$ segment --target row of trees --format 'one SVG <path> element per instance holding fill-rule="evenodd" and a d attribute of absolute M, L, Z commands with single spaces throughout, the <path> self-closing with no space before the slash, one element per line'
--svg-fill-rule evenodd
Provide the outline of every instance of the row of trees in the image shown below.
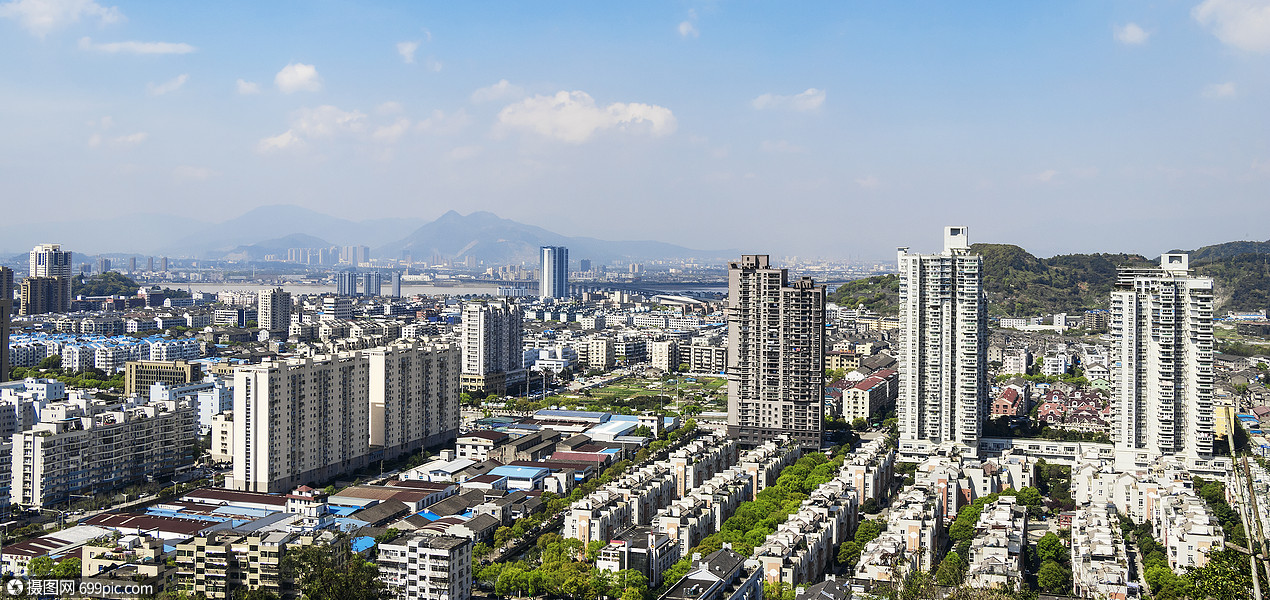
<path fill-rule="evenodd" d="M 112 375 L 94 367 L 90 367 L 80 371 L 70 371 L 62 369 L 62 360 L 60 355 L 52 355 L 43 359 L 38 366 L 29 368 L 21 367 L 12 367 L 9 374 L 10 380 L 20 380 L 28 377 L 57 379 L 69 387 L 122 391 L 124 387 L 124 373 L 120 372 Z"/>
<path fill-rule="evenodd" d="M 603 541 L 594 541 L 585 545 L 580 540 L 563 537 L 555 533 L 549 533 L 540 537 L 526 559 L 512 563 L 494 563 L 480 568 L 474 576 L 477 581 L 501 596 L 562 597 L 578 600 L 594 600 L 604 597 L 619 597 L 623 600 L 652 600 L 647 578 L 640 572 L 632 570 L 609 572 L 595 568 L 593 564 L 599 551 L 607 544 Z"/>
<path fill-rule="evenodd" d="M 1235 600 L 1249 600 L 1252 585 L 1251 570 L 1247 557 L 1234 550 L 1210 551 L 1207 555 L 1207 563 L 1201 567 L 1188 567 L 1180 576 L 1170 568 L 1165 547 L 1154 539 L 1151 525 L 1147 523 L 1136 525 L 1121 515 L 1120 525 L 1125 537 L 1136 539 L 1138 547 L 1143 555 L 1143 577 L 1149 586 L 1153 600 L 1181 600 L 1195 598 L 1215 598 Z"/>

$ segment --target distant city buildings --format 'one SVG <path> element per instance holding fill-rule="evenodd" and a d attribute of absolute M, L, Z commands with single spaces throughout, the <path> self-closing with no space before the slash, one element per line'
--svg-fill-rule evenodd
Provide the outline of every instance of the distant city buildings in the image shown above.
<path fill-rule="evenodd" d="M 568 248 L 560 246 L 542 246 L 540 250 L 540 297 L 544 299 L 559 299 L 568 297 Z"/>
<path fill-rule="evenodd" d="M 746 446 L 754 446 L 787 434 L 803 447 L 819 449 L 823 438 L 825 289 L 806 276 L 790 283 L 787 271 L 770 267 L 768 255 L 744 255 L 740 261 L 729 263 L 728 345 L 727 369 L 728 391 L 728 435 Z"/>
<path fill-rule="evenodd" d="M 982 257 L 970 254 L 967 229 L 963 227 L 945 227 L 943 253 L 927 255 L 909 253 L 907 247 L 898 250 L 900 335 L 898 352 L 900 379 L 897 407 L 900 435 L 900 454 L 908 456 L 927 456 L 933 447 L 946 442 L 964 444 L 971 453 L 977 452 L 983 421 L 988 413 L 987 348 L 988 344 L 987 305 L 981 282 L 983 266 Z"/>
<path fill-rule="evenodd" d="M 1111 363 L 1113 421 L 1112 436 L 1117 451 L 1117 467 L 1123 469 L 1149 464 L 1160 455 L 1180 455 L 1191 461 L 1209 461 L 1213 452 L 1213 280 L 1190 275 L 1187 254 L 1164 254 L 1158 268 L 1121 268 L 1111 298 L 1111 335 L 1114 339 Z"/>
<path fill-rule="evenodd" d="M 69 251 L 62 251 L 60 244 L 42 244 L 33 248 L 30 252 L 28 277 L 45 278 L 61 278 L 57 283 L 62 289 L 59 294 L 49 294 L 56 298 L 58 303 L 51 306 L 50 310 L 42 312 L 69 312 L 71 297 L 71 285 L 73 253 Z"/>

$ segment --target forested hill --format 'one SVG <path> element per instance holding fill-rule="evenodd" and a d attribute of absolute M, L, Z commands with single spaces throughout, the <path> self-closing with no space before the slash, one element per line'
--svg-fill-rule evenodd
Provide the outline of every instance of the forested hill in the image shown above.
<path fill-rule="evenodd" d="M 989 311 L 995 315 L 1029 316 L 1061 312 L 1074 313 L 1108 306 L 1109 294 L 1115 282 L 1117 267 L 1127 265 L 1154 266 L 1159 262 L 1136 254 L 1073 254 L 1039 259 L 1018 246 L 1007 244 L 973 244 L 970 251 L 984 257 L 984 286 L 989 302 Z M 1191 252 L 1191 263 L 1197 274 L 1214 278 L 1216 311 L 1220 314 L 1229 310 L 1251 311 L 1270 307 L 1270 242 L 1232 242 L 1203 248 Z M 831 302 L 853 308 L 861 304 L 871 310 L 885 314 L 898 313 L 898 280 L 896 275 L 884 275 L 853 281 L 839 287 L 829 298 Z M 1240 250 L 1249 250 L 1253 253 L 1231 254 Z"/>

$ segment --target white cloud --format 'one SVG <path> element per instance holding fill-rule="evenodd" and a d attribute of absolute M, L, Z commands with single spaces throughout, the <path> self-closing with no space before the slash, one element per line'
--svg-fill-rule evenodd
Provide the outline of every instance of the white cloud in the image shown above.
<path fill-rule="evenodd" d="M 425 64 L 425 68 L 433 72 L 441 72 L 443 68 L 443 63 L 431 56 L 426 59 Z"/>
<path fill-rule="evenodd" d="M 751 103 L 755 109 L 785 109 L 799 111 L 814 111 L 822 106 L 826 97 L 826 91 L 814 88 L 810 88 L 796 95 L 781 95 L 769 93 L 758 96 Z"/>
<path fill-rule="evenodd" d="M 593 98 L 582 91 L 561 91 L 552 96 L 534 96 L 507 106 L 500 111 L 497 122 L 503 127 L 520 130 L 571 143 L 583 143 L 599 132 L 611 129 L 660 136 L 670 135 L 678 126 L 672 112 L 664 107 L 640 103 L 614 103 L 603 107 L 597 106 Z"/>
<path fill-rule="evenodd" d="M 260 93 L 260 88 L 258 83 L 246 81 L 242 79 L 238 79 L 236 85 L 237 93 L 241 95 L 250 95 Z"/>
<path fill-rule="evenodd" d="M 334 106 L 324 105 L 314 108 L 301 108 L 293 115 L 292 124 L 292 129 L 307 138 L 328 137 L 341 132 L 363 132 L 365 128 L 366 115 L 358 111 L 344 111 Z"/>
<path fill-rule="evenodd" d="M 1114 33 L 1115 39 L 1121 43 L 1127 45 L 1140 45 L 1145 43 L 1151 34 L 1144 30 L 1138 25 L 1132 22 L 1120 27 L 1116 27 Z"/>
<path fill-rule="evenodd" d="M 0 5 L 0 18 L 14 19 L 32 34 L 42 38 L 53 30 L 77 22 L 82 18 L 94 18 L 105 24 L 123 21 L 124 17 L 117 7 L 105 7 L 92 0 L 14 0 Z"/>
<path fill-rule="evenodd" d="M 290 63 L 275 75 L 275 84 L 280 91 L 287 94 L 301 91 L 319 91 L 322 87 L 322 81 L 314 65 L 300 63 Z"/>
<path fill-rule="evenodd" d="M 455 160 L 465 160 L 476 157 L 484 149 L 478 145 L 469 145 L 467 146 L 462 146 L 451 149 L 447 154 L 448 157 Z"/>
<path fill-rule="evenodd" d="M 257 145 L 257 150 L 263 153 L 301 146 L 308 140 L 333 138 L 339 135 L 363 133 L 366 129 L 366 115 L 356 110 L 346 111 L 330 105 L 323 105 L 315 108 L 304 107 L 294 112 L 291 118 L 291 127 L 285 132 L 279 135 L 262 139 Z"/>
<path fill-rule="evenodd" d="M 203 181 L 208 179 L 217 174 L 211 168 L 183 165 L 174 168 L 172 174 L 174 178 L 180 181 Z"/>
<path fill-rule="evenodd" d="M 689 10 L 688 17 L 687 19 L 679 23 L 677 30 L 682 38 L 686 38 L 690 37 L 695 38 L 699 37 L 699 32 L 695 25 L 697 18 L 696 10 Z"/>
<path fill-rule="evenodd" d="M 855 183 L 860 187 L 866 189 L 876 189 L 881 185 L 881 181 L 877 177 L 870 175 L 870 176 L 854 179 Z"/>
<path fill-rule="evenodd" d="M 101 135 L 96 133 L 91 136 L 87 142 L 88 147 L 97 147 L 101 145 L 102 139 Z"/>
<path fill-rule="evenodd" d="M 1236 94 L 1236 86 L 1232 81 L 1218 84 L 1210 84 L 1205 87 L 1202 93 L 1203 97 L 1213 99 L 1234 97 Z"/>
<path fill-rule="evenodd" d="M 421 43 L 417 41 L 404 41 L 396 44 L 396 48 L 398 53 L 406 64 L 411 64 L 415 62 L 415 54 Z"/>
<path fill-rule="evenodd" d="M 404 117 L 398 118 L 393 124 L 379 127 L 374 132 L 373 137 L 377 140 L 390 143 L 394 142 L 409 130 L 411 126 L 411 121 Z"/>
<path fill-rule="evenodd" d="M 185 84 L 188 79 L 188 74 L 182 74 L 170 80 L 159 84 L 151 83 L 147 84 L 148 93 L 153 96 L 158 96 L 170 93 L 179 90 Z"/>
<path fill-rule="evenodd" d="M 302 145 L 302 140 L 290 130 L 278 135 L 262 139 L 257 145 L 257 151 L 263 153 L 278 151 L 297 146 Z"/>
<path fill-rule="evenodd" d="M 470 97 L 472 102 L 486 102 L 509 98 L 522 98 L 525 94 L 525 90 L 519 86 L 511 83 L 506 79 L 501 79 L 500 81 L 492 85 L 475 90 Z"/>
<path fill-rule="evenodd" d="M 376 112 L 381 115 L 391 115 L 401 113 L 404 109 L 403 105 L 399 102 L 393 101 L 386 101 L 376 107 Z"/>
<path fill-rule="evenodd" d="M 1035 176 L 1036 180 L 1044 183 L 1048 183 L 1054 180 L 1054 178 L 1058 175 L 1058 171 L 1051 169 L 1040 173 Z"/>
<path fill-rule="evenodd" d="M 429 117 L 417 123 L 417 127 L 420 132 L 437 135 L 451 135 L 457 133 L 470 124 L 471 119 L 464 109 L 448 114 L 438 109 L 433 111 Z"/>
<path fill-rule="evenodd" d="M 79 40 L 79 46 L 81 50 L 104 53 L 140 54 L 145 55 L 186 54 L 195 52 L 196 48 L 189 44 L 183 43 L 126 41 L 121 42 L 95 43 L 88 37 L 84 37 Z"/>
<path fill-rule="evenodd" d="M 115 137 L 113 142 L 120 145 L 135 145 L 144 141 L 148 138 L 148 134 L 144 132 L 137 132 L 131 134 Z"/>
<path fill-rule="evenodd" d="M 804 148 L 800 146 L 792 144 L 786 140 L 762 141 L 761 147 L 765 152 L 782 153 L 801 153 L 806 152 Z"/>
<path fill-rule="evenodd" d="M 1223 43 L 1241 50 L 1252 52 L 1270 52 L 1270 0 L 1206 0 L 1192 10 L 1192 17 L 1202 25 L 1208 28 Z"/>

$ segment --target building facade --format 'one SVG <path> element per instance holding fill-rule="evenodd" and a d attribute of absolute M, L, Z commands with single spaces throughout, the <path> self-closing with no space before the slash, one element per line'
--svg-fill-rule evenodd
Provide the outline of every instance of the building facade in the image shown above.
<path fill-rule="evenodd" d="M 897 403 L 901 455 L 926 455 L 934 445 L 949 442 L 964 444 L 972 454 L 977 450 L 988 402 L 987 357 L 988 336 L 986 299 L 981 284 L 983 265 L 982 257 L 970 254 L 967 228 L 963 227 L 945 227 L 943 253 L 930 255 L 910 254 L 906 248 L 898 249 L 900 322 L 899 361 L 900 384 Z"/>
<path fill-rule="evenodd" d="M 460 349 L 455 345 L 415 339 L 399 341 L 390 345 L 363 351 L 369 361 L 370 409 L 370 445 L 383 448 L 384 458 L 390 460 L 401 455 L 455 440 L 459 430 L 459 393 Z"/>
<path fill-rule="evenodd" d="M 525 380 L 523 365 L 523 317 L 519 307 L 508 301 L 466 303 L 463 309 L 462 330 L 463 359 L 461 379 L 463 390 L 480 391 L 502 395 Z"/>
<path fill-rule="evenodd" d="M 7 267 L 0 266 L 0 383 L 7 381 L 10 374 L 9 345 L 9 336 L 12 308 L 12 303 L 14 295 L 14 272 Z"/>
<path fill-rule="evenodd" d="M 470 598 L 472 584 L 471 541 L 465 538 L 448 535 L 414 534 L 380 546 L 377 561 L 381 569 L 380 577 L 387 585 L 392 597 L 401 600 L 466 600 Z"/>
<path fill-rule="evenodd" d="M 1160 455 L 1180 455 L 1191 461 L 1207 461 L 1212 455 L 1214 421 L 1213 410 L 1213 280 L 1190 275 L 1187 254 L 1164 254 L 1159 268 L 1121 268 L 1115 288 L 1111 293 L 1111 335 L 1114 339 L 1111 360 L 1113 441 L 1117 452 L 1117 466 L 1124 468 L 1148 464 Z"/>
<path fill-rule="evenodd" d="M 770 268 L 768 255 L 746 255 L 729 265 L 728 330 L 728 435 L 746 446 L 754 446 L 787 434 L 803 447 L 819 449 L 822 443 L 824 391 L 823 370 L 826 287 L 815 285 L 811 278 L 803 277 L 790 283 L 786 269 Z"/>
<path fill-rule="evenodd" d="M 45 277 L 64 278 L 59 282 L 63 289 L 58 296 L 63 304 L 47 312 L 69 312 L 72 295 L 71 285 L 73 253 L 69 251 L 62 251 L 59 244 L 39 244 L 30 252 L 28 273 L 30 277 Z"/>
<path fill-rule="evenodd" d="M 262 329 L 272 332 L 286 332 L 291 324 L 292 305 L 291 294 L 280 287 L 261 292 L 258 298 L 258 326 Z"/>

